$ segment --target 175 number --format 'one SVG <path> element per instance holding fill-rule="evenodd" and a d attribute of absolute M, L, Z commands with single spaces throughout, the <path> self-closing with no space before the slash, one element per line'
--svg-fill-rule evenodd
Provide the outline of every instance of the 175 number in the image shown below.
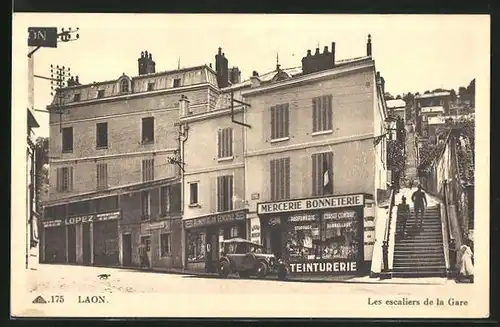
<path fill-rule="evenodd" d="M 54 295 L 56 296 L 51 296 L 51 303 L 64 303 L 64 296 L 60 295 Z"/>

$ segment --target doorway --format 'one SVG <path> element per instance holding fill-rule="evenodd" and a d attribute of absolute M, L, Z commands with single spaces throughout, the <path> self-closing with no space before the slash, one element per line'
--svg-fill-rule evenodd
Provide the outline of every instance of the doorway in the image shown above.
<path fill-rule="evenodd" d="M 277 226 L 272 226 L 270 229 L 269 235 L 270 239 L 270 247 L 271 253 L 272 253 L 278 258 L 282 258 L 283 252 L 283 235 L 282 230 L 280 225 L 275 225 Z"/>
<path fill-rule="evenodd" d="M 205 268 L 207 272 L 217 272 L 218 267 L 217 263 L 219 259 L 219 233 L 218 229 L 207 229 L 206 250 L 206 268 Z"/>
<path fill-rule="evenodd" d="M 147 255 L 150 267 L 152 266 L 151 259 L 152 259 L 151 254 L 151 236 L 149 235 L 145 236 L 141 236 L 141 245 L 144 245 Z"/>
<path fill-rule="evenodd" d="M 68 263 L 72 264 L 76 264 L 76 225 L 69 225 L 68 224 L 67 229 L 68 237 L 67 235 L 68 244 Z"/>
<path fill-rule="evenodd" d="M 86 265 L 90 265 L 91 263 L 91 246 L 90 227 L 90 223 L 86 223 L 82 225 L 83 230 L 82 233 L 82 248 L 83 264 Z"/>
<path fill-rule="evenodd" d="M 132 266 L 132 241 L 131 234 L 123 234 L 122 237 L 122 265 L 125 266 Z"/>

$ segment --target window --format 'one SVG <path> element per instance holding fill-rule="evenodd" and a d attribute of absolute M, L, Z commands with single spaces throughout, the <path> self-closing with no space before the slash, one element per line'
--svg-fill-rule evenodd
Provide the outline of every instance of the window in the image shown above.
<path fill-rule="evenodd" d="M 165 257 L 170 255 L 171 253 L 171 234 L 162 234 L 160 235 L 161 257 Z"/>
<path fill-rule="evenodd" d="M 150 210 L 150 200 L 151 202 L 150 192 L 148 191 L 142 191 L 141 195 L 142 213 L 142 219 L 145 220 L 149 219 L 151 213 Z"/>
<path fill-rule="evenodd" d="M 154 143 L 154 117 L 147 117 L 142 119 L 142 142 L 143 144 Z"/>
<path fill-rule="evenodd" d="M 270 170 L 271 192 L 271 200 L 275 201 L 280 200 L 288 199 L 290 196 L 290 158 L 281 158 L 281 159 L 270 160 Z"/>
<path fill-rule="evenodd" d="M 240 235 L 240 231 L 239 227 L 231 227 L 230 230 L 230 236 L 229 234 L 230 238 L 232 238 L 239 237 Z"/>
<path fill-rule="evenodd" d="M 197 205 L 198 203 L 198 183 L 190 183 L 190 205 Z"/>
<path fill-rule="evenodd" d="M 155 83 L 153 82 L 149 82 L 147 88 L 148 91 L 153 91 L 155 87 Z"/>
<path fill-rule="evenodd" d="M 188 243 L 187 252 L 188 262 L 192 262 L 201 261 L 205 259 L 206 251 L 205 252 L 206 237 L 206 233 L 203 231 L 188 231 L 187 236 L 187 245 Z"/>
<path fill-rule="evenodd" d="M 147 159 L 142 161 L 142 181 L 145 182 L 154 180 L 154 159 Z"/>
<path fill-rule="evenodd" d="M 128 93 L 129 91 L 129 81 L 127 79 L 123 79 L 120 83 L 120 92 L 123 93 Z"/>
<path fill-rule="evenodd" d="M 233 129 L 231 128 L 223 128 L 225 129 L 220 129 L 218 132 L 218 158 L 222 159 L 223 158 L 229 158 L 233 156 Z"/>
<path fill-rule="evenodd" d="M 312 154 L 312 184 L 313 188 L 312 193 L 313 196 L 331 194 L 333 193 L 333 152 L 325 152 L 327 153 Z"/>
<path fill-rule="evenodd" d="M 97 123 L 96 126 L 96 147 L 99 148 L 107 148 L 108 144 L 108 126 L 106 122 L 104 123 Z"/>
<path fill-rule="evenodd" d="M 289 104 L 276 105 L 278 106 L 271 107 L 271 140 L 277 140 L 287 138 L 289 137 Z"/>
<path fill-rule="evenodd" d="M 81 99 L 81 95 L 80 93 L 76 93 L 75 95 L 74 93 L 74 102 L 79 102 Z"/>
<path fill-rule="evenodd" d="M 440 101 L 440 105 L 443 106 L 444 106 L 444 100 L 441 99 Z"/>
<path fill-rule="evenodd" d="M 179 78 L 177 78 L 173 80 L 173 87 L 175 88 L 180 87 L 181 81 L 181 79 Z"/>
<path fill-rule="evenodd" d="M 233 176 L 229 175 L 219 176 L 217 179 L 217 197 L 218 203 L 217 207 L 219 212 L 228 211 L 233 209 L 233 200 L 232 202 L 233 194 Z"/>
<path fill-rule="evenodd" d="M 104 90 L 98 90 L 97 94 L 97 98 L 103 98 L 104 96 Z"/>
<path fill-rule="evenodd" d="M 326 95 L 324 96 L 316 97 L 312 99 L 313 109 L 313 114 L 312 112 L 313 120 L 313 133 L 317 132 L 330 131 L 333 129 L 332 124 L 332 95 Z"/>
<path fill-rule="evenodd" d="M 62 168 L 58 168 L 57 171 L 57 188 L 58 192 L 63 192 L 72 191 L 73 187 L 73 167 L 64 167 Z"/>
<path fill-rule="evenodd" d="M 108 181 L 107 168 L 107 164 L 97 164 L 96 167 L 97 174 L 96 178 L 97 184 L 97 189 L 104 189 L 108 187 Z"/>
<path fill-rule="evenodd" d="M 73 129 L 72 127 L 62 128 L 62 151 L 65 152 L 72 152 L 73 150 Z"/>
<path fill-rule="evenodd" d="M 67 214 L 70 216 L 87 215 L 93 212 L 92 203 L 91 201 L 79 201 L 77 202 L 73 202 L 68 204 Z"/>
<path fill-rule="evenodd" d="M 95 211 L 98 212 L 103 212 L 117 210 L 119 209 L 118 196 L 109 196 L 107 197 L 99 198 L 94 200 Z"/>
<path fill-rule="evenodd" d="M 160 215 L 163 216 L 170 212 L 170 187 L 168 184 L 167 186 L 161 187 L 160 190 Z"/>
<path fill-rule="evenodd" d="M 181 183 L 174 183 L 176 184 L 171 184 L 160 188 L 160 215 L 165 216 L 169 213 L 177 213 L 177 214 L 181 212 Z"/>

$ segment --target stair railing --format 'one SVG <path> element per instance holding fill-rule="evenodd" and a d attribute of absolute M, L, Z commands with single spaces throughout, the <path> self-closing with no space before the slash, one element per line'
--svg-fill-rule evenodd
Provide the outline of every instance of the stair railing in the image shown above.
<path fill-rule="evenodd" d="M 455 271 L 457 255 L 456 242 L 454 235 L 453 235 L 451 219 L 449 212 L 449 206 L 448 181 L 443 179 L 443 201 L 445 217 L 446 229 L 448 245 L 449 269 L 449 273 L 452 277 Z"/>
<path fill-rule="evenodd" d="M 390 200 L 388 218 L 386 222 L 384 237 L 382 248 L 383 265 L 382 272 L 384 273 L 388 273 L 389 269 L 389 260 L 388 255 L 390 236 L 390 231 L 392 223 L 392 216 L 393 208 L 395 204 L 395 197 L 396 193 L 393 182 L 392 184 L 391 182 L 391 187 Z"/>

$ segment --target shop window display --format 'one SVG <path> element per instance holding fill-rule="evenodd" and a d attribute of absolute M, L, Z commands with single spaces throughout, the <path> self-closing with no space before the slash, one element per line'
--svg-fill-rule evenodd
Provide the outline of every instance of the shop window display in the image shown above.
<path fill-rule="evenodd" d="M 206 233 L 203 231 L 189 231 L 187 235 L 187 241 L 188 247 L 187 252 L 188 262 L 193 262 L 197 261 L 204 260 L 206 255 L 205 249 L 206 239 Z"/>
<path fill-rule="evenodd" d="M 318 215 L 298 215 L 292 216 L 287 219 L 287 230 L 286 253 L 288 260 L 293 261 L 323 259 L 356 260 L 359 252 L 360 233 L 359 224 L 355 211 L 345 211 L 341 212 L 336 212 L 324 213 L 321 217 Z"/>

